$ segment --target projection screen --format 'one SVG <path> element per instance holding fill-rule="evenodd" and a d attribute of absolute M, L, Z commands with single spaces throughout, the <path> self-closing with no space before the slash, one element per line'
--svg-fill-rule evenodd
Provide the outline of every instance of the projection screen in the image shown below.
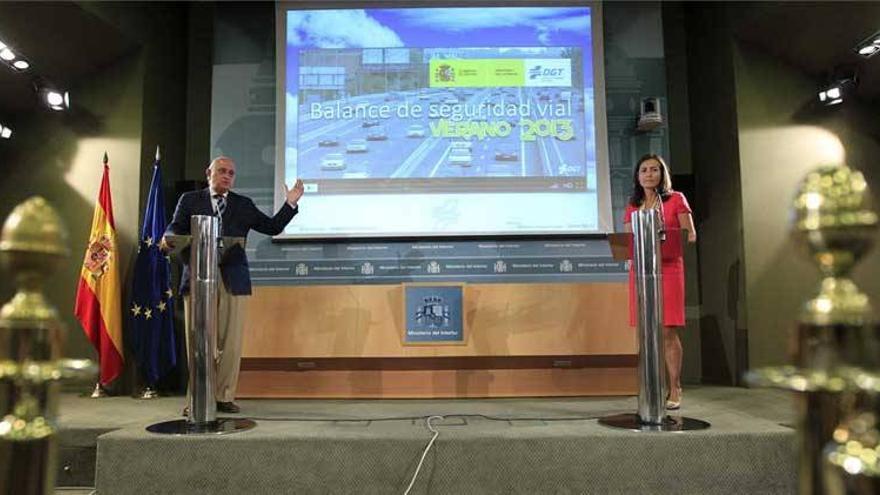
<path fill-rule="evenodd" d="M 303 10 L 290 4 L 279 4 L 276 13 L 277 33 L 276 208 L 284 201 L 281 185 L 302 177 L 306 192 L 300 213 L 279 238 L 348 238 L 587 234 L 612 231 L 605 112 L 601 11 L 599 5 L 523 7 L 399 8 Z"/>

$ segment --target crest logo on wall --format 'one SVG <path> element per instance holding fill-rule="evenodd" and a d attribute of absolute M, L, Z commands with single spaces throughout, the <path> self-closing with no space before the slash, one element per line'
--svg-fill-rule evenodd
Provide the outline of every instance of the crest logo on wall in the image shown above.
<path fill-rule="evenodd" d="M 560 272 L 566 273 L 574 271 L 573 270 L 573 265 L 570 260 L 566 259 L 563 259 L 560 263 L 559 268 Z"/>
<path fill-rule="evenodd" d="M 418 324 L 427 326 L 429 328 L 449 327 L 450 315 L 450 309 L 448 304 L 444 304 L 443 298 L 438 296 L 429 296 L 422 299 L 423 303 L 418 309 L 414 316 L 415 322 Z"/>
<path fill-rule="evenodd" d="M 440 265 L 437 261 L 433 260 L 428 263 L 426 270 L 427 272 L 432 274 L 436 274 L 440 273 L 441 270 Z"/>
<path fill-rule="evenodd" d="M 303 263 L 298 263 L 295 267 L 295 275 L 298 276 L 307 276 L 309 272 L 308 266 Z"/>
<path fill-rule="evenodd" d="M 507 271 L 507 267 L 506 263 L 502 260 L 496 260 L 493 266 L 493 269 L 495 273 L 506 273 Z"/>

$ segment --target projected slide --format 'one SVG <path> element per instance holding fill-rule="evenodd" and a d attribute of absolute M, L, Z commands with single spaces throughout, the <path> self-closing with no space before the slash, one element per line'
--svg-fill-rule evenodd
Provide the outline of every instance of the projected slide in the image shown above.
<path fill-rule="evenodd" d="M 284 98 L 278 179 L 291 183 L 300 176 L 307 186 L 301 214 L 286 228 L 286 237 L 369 237 L 579 233 L 600 232 L 599 184 L 594 76 L 592 14 L 589 7 L 548 7 L 544 8 L 467 8 L 324 10 L 318 11 L 284 10 L 282 71 Z"/>

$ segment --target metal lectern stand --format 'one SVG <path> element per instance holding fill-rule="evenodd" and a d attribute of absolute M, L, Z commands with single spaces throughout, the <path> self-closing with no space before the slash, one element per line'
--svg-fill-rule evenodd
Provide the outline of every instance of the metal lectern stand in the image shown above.
<path fill-rule="evenodd" d="M 638 375 L 639 381 L 638 409 L 636 414 L 631 413 L 609 416 L 599 419 L 601 425 L 638 431 L 679 431 L 707 429 L 711 424 L 701 420 L 667 415 L 666 410 L 663 322 L 662 310 L 663 306 L 661 259 L 661 239 L 665 234 L 659 212 L 652 209 L 635 211 L 631 216 L 633 235 L 626 234 L 625 242 L 632 244 L 632 257 L 635 276 L 639 354 Z M 615 259 L 619 259 L 621 237 L 615 234 L 608 237 Z M 629 258 L 626 248 L 623 259 Z"/>
<path fill-rule="evenodd" d="M 219 237 L 218 217 L 197 215 L 191 218 L 191 236 L 168 236 L 173 248 L 173 253 L 178 253 L 186 247 L 190 246 L 190 271 L 191 309 L 188 316 L 190 320 L 187 330 L 187 354 L 189 367 L 188 380 L 188 418 L 154 424 L 146 428 L 150 432 L 168 434 L 221 434 L 247 430 L 257 425 L 253 420 L 242 418 L 217 418 L 216 404 L 214 391 L 217 324 L 217 308 L 219 276 L 218 262 L 225 250 L 244 243 L 244 238 Z"/>

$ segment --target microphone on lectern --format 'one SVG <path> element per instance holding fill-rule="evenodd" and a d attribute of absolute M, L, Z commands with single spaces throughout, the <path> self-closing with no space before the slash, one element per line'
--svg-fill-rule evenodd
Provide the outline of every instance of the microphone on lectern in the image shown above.
<path fill-rule="evenodd" d="M 659 206 L 660 228 L 658 232 L 661 241 L 666 241 L 666 235 L 665 220 L 663 208 L 663 202 L 659 187 L 655 187 L 654 190 L 657 197 L 657 201 Z"/>

